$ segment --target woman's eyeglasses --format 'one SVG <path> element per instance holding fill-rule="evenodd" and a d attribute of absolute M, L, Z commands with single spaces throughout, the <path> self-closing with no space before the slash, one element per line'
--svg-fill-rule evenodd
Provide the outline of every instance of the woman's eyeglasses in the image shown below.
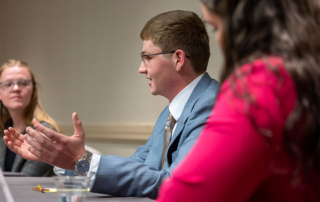
<path fill-rule="evenodd" d="M 32 81 L 31 79 L 21 79 L 15 82 L 10 80 L 8 80 L 1 82 L 0 83 L 1 88 L 5 91 L 11 91 L 14 85 L 17 84 L 18 86 L 21 90 L 26 88 L 27 87 L 31 85 Z"/>

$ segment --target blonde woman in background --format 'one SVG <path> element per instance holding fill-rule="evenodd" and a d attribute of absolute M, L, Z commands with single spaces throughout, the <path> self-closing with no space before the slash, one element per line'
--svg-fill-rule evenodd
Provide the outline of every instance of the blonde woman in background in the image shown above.
<path fill-rule="evenodd" d="M 38 84 L 33 73 L 26 62 L 15 60 L 9 60 L 4 63 L 0 69 L 0 133 L 3 137 L 3 131 L 9 127 L 12 127 L 22 134 L 26 134 L 25 130 L 27 126 L 32 126 L 32 119 L 35 118 L 40 121 L 41 124 L 51 129 L 59 131 L 57 123 L 43 110 L 38 99 Z M 24 159 L 7 148 L 2 137 L 0 139 L 0 165 L 3 171 L 10 172 L 21 172 L 28 176 L 51 176 L 53 167 L 51 165 L 40 162 L 36 162 Z"/>

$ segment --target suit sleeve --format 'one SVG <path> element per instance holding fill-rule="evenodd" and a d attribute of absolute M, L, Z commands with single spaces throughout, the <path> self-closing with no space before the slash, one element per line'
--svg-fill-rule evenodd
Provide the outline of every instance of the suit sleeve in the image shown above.
<path fill-rule="evenodd" d="M 172 155 L 174 160 L 169 167 L 167 166 L 162 170 L 160 170 L 143 163 L 149 153 L 149 151 L 155 135 L 159 135 L 154 133 L 148 140 L 146 144 L 138 149 L 132 157 L 126 158 L 115 156 L 102 156 L 100 162 L 95 182 L 92 191 L 95 192 L 109 194 L 116 196 L 129 196 L 148 197 L 154 199 L 157 197 L 159 188 L 165 178 L 169 177 L 174 167 L 176 167 L 185 156 L 193 145 L 201 131 L 204 124 L 212 109 L 217 91 L 210 89 L 207 94 L 195 102 L 189 117 L 184 125 L 181 136 L 184 136 L 184 141 L 176 141 L 179 145 L 178 150 L 173 152 Z M 164 115 L 164 120 L 167 118 Z M 161 114 L 159 118 L 161 120 Z"/>

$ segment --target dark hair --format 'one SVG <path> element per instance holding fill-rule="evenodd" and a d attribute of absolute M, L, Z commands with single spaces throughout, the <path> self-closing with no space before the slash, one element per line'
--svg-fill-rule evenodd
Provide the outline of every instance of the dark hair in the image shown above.
<path fill-rule="evenodd" d="M 210 55 L 209 41 L 209 37 L 206 30 L 204 22 L 194 13 L 189 11 L 176 10 L 159 14 L 148 21 L 141 32 L 140 37 L 143 40 L 151 40 L 153 43 L 161 48 L 163 52 L 168 52 L 173 51 L 179 49 L 183 50 L 190 58 L 191 64 L 193 68 L 196 73 L 202 73 L 206 71 Z"/>
<path fill-rule="evenodd" d="M 266 57 L 269 55 L 279 56 L 283 59 L 286 68 L 294 82 L 298 96 L 295 108 L 287 119 L 284 134 L 285 142 L 289 153 L 292 154 L 296 162 L 296 173 L 307 170 L 313 165 L 320 171 L 320 41 L 319 37 L 320 25 L 320 2 L 317 0 L 201 0 L 208 10 L 220 16 L 222 24 L 222 48 L 225 56 L 224 69 L 220 79 L 223 81 L 236 69 L 245 63 L 251 62 L 256 59 Z"/>

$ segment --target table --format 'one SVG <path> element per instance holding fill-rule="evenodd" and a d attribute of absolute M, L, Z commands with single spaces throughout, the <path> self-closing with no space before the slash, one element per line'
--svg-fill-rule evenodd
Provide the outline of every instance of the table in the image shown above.
<path fill-rule="evenodd" d="M 39 183 L 43 188 L 53 188 L 55 187 L 54 183 L 54 179 L 50 177 L 5 177 L 11 192 L 15 201 L 16 202 L 29 202 L 34 201 L 57 202 L 57 197 L 56 193 L 43 193 L 36 191 L 31 190 L 32 187 L 37 187 Z M 88 192 L 86 202 L 99 202 L 103 201 L 106 202 L 150 202 L 154 200 L 148 198 L 130 197 L 115 197 L 108 195 L 94 193 Z M 0 188 L 0 201 L 5 202 L 6 200 L 1 187 Z"/>

